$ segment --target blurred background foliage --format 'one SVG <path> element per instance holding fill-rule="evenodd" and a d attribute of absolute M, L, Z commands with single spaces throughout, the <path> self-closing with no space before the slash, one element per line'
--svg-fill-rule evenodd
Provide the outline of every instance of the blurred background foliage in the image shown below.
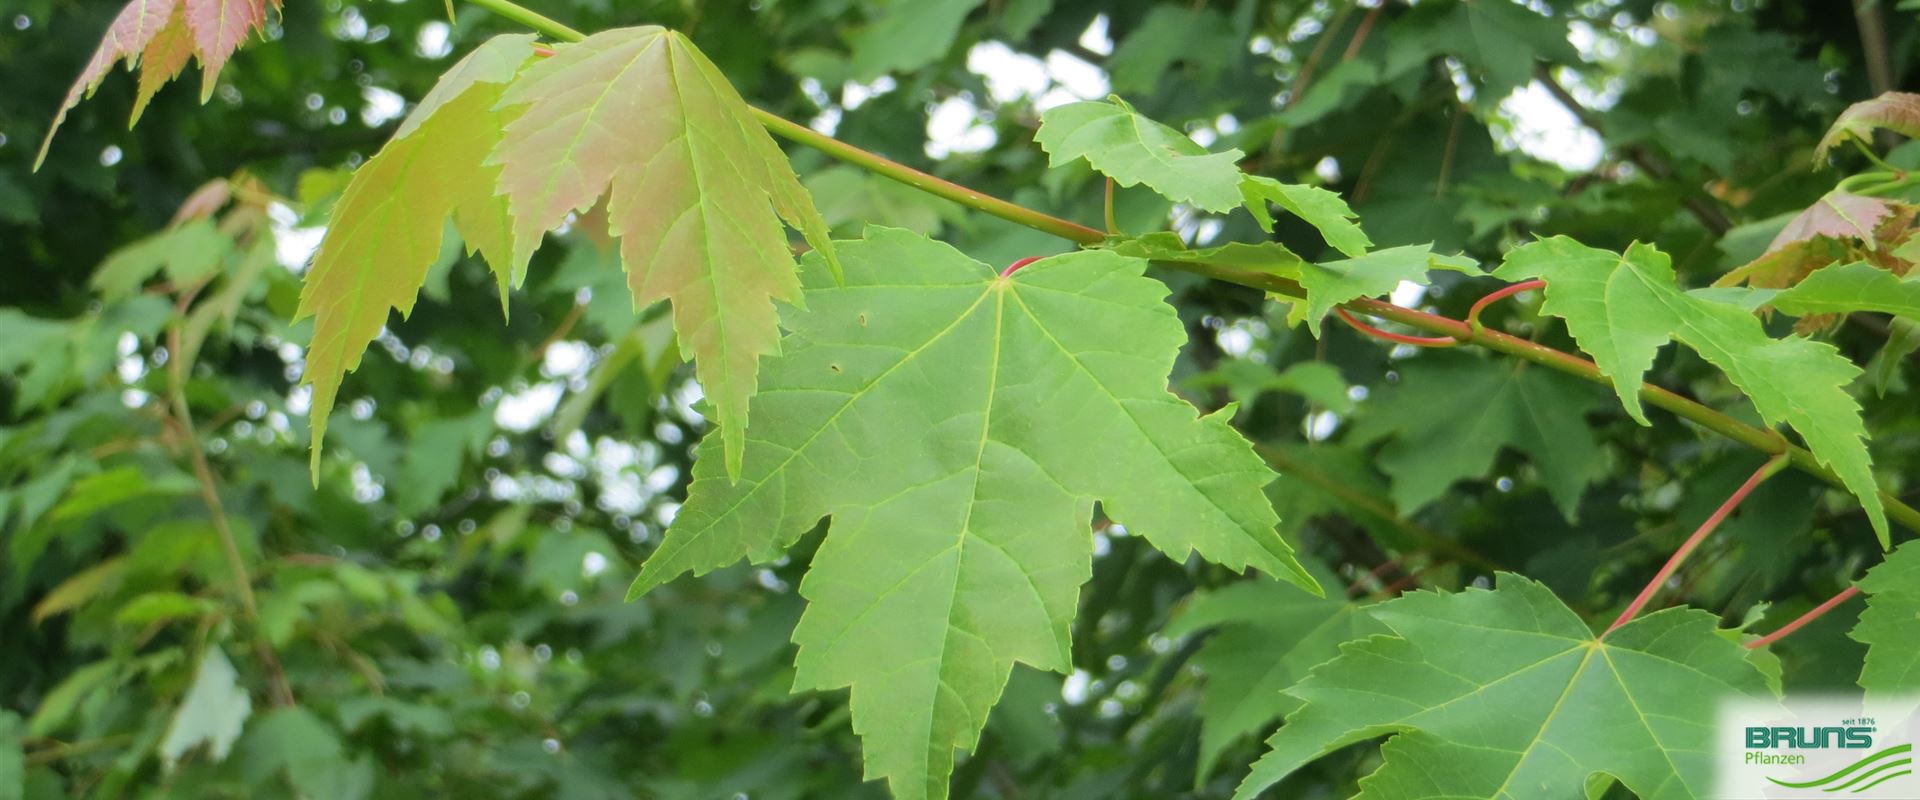
<path fill-rule="evenodd" d="M 72 115 L 40 173 L 28 167 L 54 110 L 119 5 L 109 0 L 0 1 L 0 669 L 0 797 L 868 797 L 842 693 L 788 695 L 795 588 L 813 542 L 767 568 L 735 567 L 623 604 L 624 587 L 672 517 L 703 420 L 659 308 L 634 312 L 591 214 L 548 242 L 503 323 L 490 276 L 451 245 L 410 320 L 395 320 L 347 383 L 328 456 L 310 477 L 300 371 L 307 326 L 289 326 L 302 269 L 347 172 L 371 154 L 457 55 L 511 24 L 471 7 L 428 0 L 291 0 L 200 105 L 191 80 L 165 89 L 129 133 L 134 81 L 118 74 Z M 1816 164 L 1813 144 L 1845 104 L 1908 84 L 1915 15 L 1889 1 L 1428 0 L 1404 2 L 976 0 L 682 2 L 553 0 L 536 7 L 584 31 L 646 22 L 687 31 L 752 102 L 957 182 L 1079 221 L 1098 222 L 1102 187 L 1083 166 L 1050 171 L 1031 139 L 1041 108 L 1113 92 L 1216 149 L 1239 147 L 1250 171 L 1341 191 L 1380 246 L 1428 242 L 1487 261 L 1532 236 L 1566 233 L 1601 248 L 1647 240 L 1674 254 L 1683 284 L 1701 286 L 1759 255 L 1785 223 L 1864 160 L 1849 150 Z M 1638 427 L 1598 388 L 1482 354 L 1395 350 L 1334 325 L 1316 342 L 1252 290 L 1162 272 L 1193 335 L 1175 384 L 1203 407 L 1239 400 L 1238 422 L 1282 471 L 1271 490 L 1289 535 L 1319 563 L 1331 601 L 1200 565 L 1172 565 L 1117 527 L 1096 528 L 1096 574 L 1083 593 L 1071 676 L 1017 670 L 979 748 L 954 777 L 956 798 L 1226 797 L 1290 702 L 1278 692 L 1346 639 L 1376 630 L 1355 606 L 1415 586 L 1483 585 L 1496 568 L 1533 575 L 1595 619 L 1618 610 L 1678 543 L 1761 459 L 1667 416 Z M 1792 471 L 1766 484 L 1665 595 L 1742 621 L 1791 619 L 1880 558 L 1863 513 L 1848 499 Z M 797 150 L 795 165 L 838 232 L 877 222 L 929 232 L 992 264 L 1067 249 L 1065 244 Z M 1882 479 L 1911 499 L 1920 425 L 1909 376 L 1920 334 L 1858 314 L 1830 337 L 1870 373 L 1860 386 Z M 1860 665 L 1849 605 L 1780 645 L 1789 687 L 1849 687 Z M 1117 221 L 1131 233 L 1172 226 L 1195 244 L 1264 238 L 1248 217 L 1213 217 L 1123 189 Z M 1669 348 L 1648 379 L 1750 419 L 1752 411 L 1716 370 Z M 1316 764 L 1276 790 L 1284 797 L 1344 797 L 1375 756 L 1360 749 Z M 1400 301 L 1455 316 L 1498 283 L 1450 274 Z M 1490 311 L 1488 323 L 1570 350 L 1564 328 L 1541 322 L 1526 296 Z M 1556 402 L 1534 432 L 1480 434 L 1479 423 L 1513 413 L 1509 391 Z M 1309 258 L 1324 254 L 1312 229 L 1283 223 L 1276 237 Z"/>

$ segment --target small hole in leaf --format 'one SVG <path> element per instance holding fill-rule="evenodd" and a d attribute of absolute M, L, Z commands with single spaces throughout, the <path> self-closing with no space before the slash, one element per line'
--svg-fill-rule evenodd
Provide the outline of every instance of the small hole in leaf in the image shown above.
<path fill-rule="evenodd" d="M 857 316 L 857 321 L 860 326 L 866 326 L 867 322 L 866 314 L 862 313 Z"/>
<path fill-rule="evenodd" d="M 832 372 L 837 373 L 843 372 L 841 366 L 837 364 L 830 364 L 829 367 Z"/>

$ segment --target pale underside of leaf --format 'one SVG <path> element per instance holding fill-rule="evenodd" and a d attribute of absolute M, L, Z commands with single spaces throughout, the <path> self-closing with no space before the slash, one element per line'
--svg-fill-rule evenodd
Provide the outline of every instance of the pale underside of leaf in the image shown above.
<path fill-rule="evenodd" d="M 1765 304 L 1781 311 L 1796 315 L 1823 314 L 1841 314 L 1864 311 L 1885 313 L 1913 320 L 1920 320 L 1920 270 L 1914 270 L 1903 278 L 1866 262 L 1831 266 L 1817 270 L 1793 287 L 1772 296 Z"/>
<path fill-rule="evenodd" d="M 1382 736 L 1393 736 L 1382 748 L 1383 766 L 1361 781 L 1360 799 L 1477 798 L 1512 800 L 1582 796 L 1594 776 L 1609 775 L 1646 800 L 1689 800 L 1705 796 L 1709 788 L 1716 702 L 1729 695 L 1768 697 L 1765 680 L 1736 642 L 1717 634 L 1713 616 L 1696 610 L 1674 608 L 1638 619 L 1597 642 L 1582 620 L 1540 584 L 1503 573 L 1496 591 L 1474 590 L 1448 595 L 1419 592 L 1377 607 L 1374 615 L 1395 631 L 1347 646 L 1340 657 L 1319 667 L 1291 692 L 1305 703 L 1270 740 L 1271 748 L 1235 795 L 1251 799 L 1301 766 L 1346 745 Z"/>
<path fill-rule="evenodd" d="M 1304 260 L 1279 242 L 1244 243 L 1232 242 L 1221 245 L 1195 249 L 1189 248 L 1177 232 L 1163 231 L 1136 237 L 1110 237 L 1102 246 L 1122 255 L 1157 261 L 1207 264 L 1297 278 Z"/>
<path fill-rule="evenodd" d="M 195 673 L 194 680 L 183 697 L 158 748 L 169 768 L 190 749 L 205 743 L 210 759 L 216 762 L 224 760 L 240 735 L 244 722 L 251 714 L 251 702 L 247 691 L 238 684 L 238 675 L 220 647 L 212 644 L 206 648 Z"/>
<path fill-rule="evenodd" d="M 869 777 L 886 777 L 899 798 L 944 797 L 955 748 L 971 748 L 1015 661 L 1057 671 L 1067 667 L 1067 633 L 1079 585 L 1090 574 L 1090 521 L 1097 498 L 1110 516 L 1178 560 L 1193 552 L 1238 570 L 1250 566 L 1313 588 L 1273 529 L 1276 519 L 1259 489 L 1272 475 L 1220 416 L 1204 417 L 1166 390 L 1166 377 L 1184 333 L 1164 300 L 1165 287 L 1140 276 L 1142 262 L 1100 251 L 1041 260 L 1007 279 L 945 246 L 903 231 L 872 229 L 863 242 L 841 242 L 847 283 L 835 286 L 816 256 L 807 258 L 807 310 L 790 314 L 783 354 L 767 361 L 740 481 L 724 480 L 713 444 L 703 442 L 687 504 L 633 586 L 634 596 L 687 571 L 699 573 L 746 558 L 768 561 L 826 515 L 834 521 L 800 591 L 811 601 L 797 631 L 797 689 L 852 688 L 853 725 L 865 737 Z"/>
<path fill-rule="evenodd" d="M 1044 113 L 1035 140 L 1049 153 L 1051 166 L 1057 167 L 1084 158 L 1094 169 L 1126 187 L 1144 184 L 1165 197 L 1219 213 L 1241 205 L 1240 183 L 1243 175 L 1236 164 L 1243 155 L 1239 150 L 1211 153 L 1181 133 L 1141 115 L 1122 103 L 1087 101 L 1060 106 Z"/>
<path fill-rule="evenodd" d="M 698 379 L 716 414 L 729 475 L 739 474 L 759 358 L 779 351 L 777 301 L 796 304 L 802 299 L 793 258 L 779 220 L 784 217 L 835 263 L 825 225 L 778 148 L 725 79 L 684 37 L 655 26 L 598 33 L 531 67 L 500 102 L 520 111 L 491 160 L 502 167 L 500 189 L 512 211 L 516 249 L 513 269 L 519 274 L 544 233 L 607 196 L 609 229 L 617 237 L 636 308 L 669 299 L 683 355 L 694 360 Z"/>
<path fill-rule="evenodd" d="M 531 35 L 503 35 L 488 41 L 448 72 L 441 85 L 458 84 L 464 89 L 432 107 L 424 106 L 407 120 L 413 124 L 355 172 L 333 210 L 329 228 L 305 280 L 296 319 L 313 316 L 316 322 L 302 380 L 314 387 L 311 404 L 313 459 L 317 467 L 327 423 L 344 374 L 357 368 L 367 346 L 386 324 L 391 309 L 409 315 L 430 267 L 439 257 L 449 217 L 471 252 L 481 252 L 497 274 L 503 298 L 508 286 L 513 245 L 505 201 L 493 192 L 499 169 L 484 162 L 500 138 L 502 119 L 494 107 L 518 65 L 532 56 Z M 476 62 L 506 65 L 491 69 L 467 69 Z"/>
<path fill-rule="evenodd" d="M 1271 203 L 1279 205 L 1290 213 L 1315 227 L 1331 247 L 1351 258 L 1359 258 L 1372 246 L 1372 242 L 1354 220 L 1358 217 L 1338 194 L 1318 187 L 1286 184 L 1263 176 L 1245 176 L 1241 186 L 1244 203 L 1262 227 L 1270 233 L 1273 229 L 1273 218 L 1267 206 Z"/>
<path fill-rule="evenodd" d="M 1429 271 L 1437 267 L 1478 275 L 1478 269 L 1468 260 L 1431 254 L 1430 245 L 1410 245 L 1375 251 L 1355 258 L 1303 265 L 1298 280 L 1306 292 L 1306 301 L 1293 304 L 1288 315 L 1289 324 L 1305 323 L 1316 337 L 1320 336 L 1322 320 L 1334 306 L 1362 297 L 1385 295 L 1403 282 L 1427 285 Z"/>

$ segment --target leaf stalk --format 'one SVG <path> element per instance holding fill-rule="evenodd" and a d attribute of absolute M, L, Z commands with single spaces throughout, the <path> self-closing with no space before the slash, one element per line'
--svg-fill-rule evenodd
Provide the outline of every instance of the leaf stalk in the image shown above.
<path fill-rule="evenodd" d="M 1601 639 L 1629 623 L 1657 594 L 1659 590 L 1682 564 L 1715 529 L 1763 482 L 1777 473 L 1788 464 L 1784 457 L 1776 455 L 1761 466 L 1711 515 L 1689 536 L 1636 597 L 1601 636 Z"/>
<path fill-rule="evenodd" d="M 1393 333 L 1362 322 L 1345 308 L 1337 306 L 1334 310 L 1338 317 L 1349 326 L 1366 335 L 1391 342 L 1419 347 L 1436 348 L 1458 346 L 1463 341 L 1450 337 L 1422 337 Z"/>
<path fill-rule="evenodd" d="M 1774 632 L 1747 642 L 1743 645 L 1749 649 L 1757 649 L 1766 647 L 1797 631 L 1860 593 L 1858 585 L 1849 585 L 1847 588 Z"/>

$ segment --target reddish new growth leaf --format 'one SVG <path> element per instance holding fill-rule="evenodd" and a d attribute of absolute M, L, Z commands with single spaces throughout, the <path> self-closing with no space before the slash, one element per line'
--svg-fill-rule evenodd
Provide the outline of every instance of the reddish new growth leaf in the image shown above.
<path fill-rule="evenodd" d="M 1889 92 L 1877 97 L 1852 104 L 1840 115 L 1816 147 L 1816 159 L 1823 159 L 1830 149 L 1850 136 L 1870 141 L 1873 131 L 1881 129 L 1892 131 L 1911 138 L 1920 137 L 1920 94 Z"/>
<path fill-rule="evenodd" d="M 1858 238 L 1871 247 L 1875 247 L 1875 228 L 1892 210 L 1892 206 L 1887 200 L 1835 191 L 1827 194 L 1789 222 L 1769 245 L 1768 252 L 1775 252 L 1790 244 L 1823 235 L 1838 239 Z"/>
<path fill-rule="evenodd" d="M 187 25 L 192 34 L 196 52 L 204 69 L 202 100 L 209 98 L 218 75 L 230 56 L 251 32 L 263 29 L 266 21 L 265 4 L 272 1 L 277 11 L 279 0 L 183 0 Z"/>
<path fill-rule="evenodd" d="M 517 111 L 488 162 L 500 169 L 498 193 L 507 199 L 513 222 L 514 272 L 522 270 L 545 232 L 605 201 L 608 230 L 617 238 L 636 308 L 669 299 L 682 354 L 689 356 L 718 426 L 729 475 L 738 475 L 747 440 L 748 410 L 760 357 L 780 352 L 777 301 L 799 307 L 802 292 L 782 220 L 800 230 L 833 269 L 836 263 L 826 226 L 780 149 L 718 69 L 681 34 L 650 26 L 608 30 L 556 49 L 555 55 L 531 66 L 504 94 L 497 108 Z"/>
<path fill-rule="evenodd" d="M 114 19 L 94 54 L 76 80 L 50 126 L 35 161 L 36 170 L 43 161 L 53 137 L 71 109 L 93 94 L 114 64 L 123 60 L 129 69 L 141 69 L 136 99 L 129 125 L 135 122 L 159 87 L 179 74 L 192 56 L 203 65 L 202 102 L 209 98 L 224 64 L 249 34 L 264 29 L 268 4 L 278 9 L 280 0 L 131 0 Z"/>
<path fill-rule="evenodd" d="M 1758 289 L 1787 289 L 1798 285 L 1816 272 L 1837 265 L 1861 261 L 1902 276 L 1911 268 L 1908 251 L 1912 246 L 1915 219 L 1920 213 L 1920 206 L 1880 198 L 1857 195 L 1836 190 L 1827 194 L 1789 221 L 1759 258 L 1720 277 L 1715 286 L 1745 285 Z M 1845 316 L 1837 314 L 1809 314 L 1796 323 L 1796 332 L 1809 335 L 1833 327 Z"/>

